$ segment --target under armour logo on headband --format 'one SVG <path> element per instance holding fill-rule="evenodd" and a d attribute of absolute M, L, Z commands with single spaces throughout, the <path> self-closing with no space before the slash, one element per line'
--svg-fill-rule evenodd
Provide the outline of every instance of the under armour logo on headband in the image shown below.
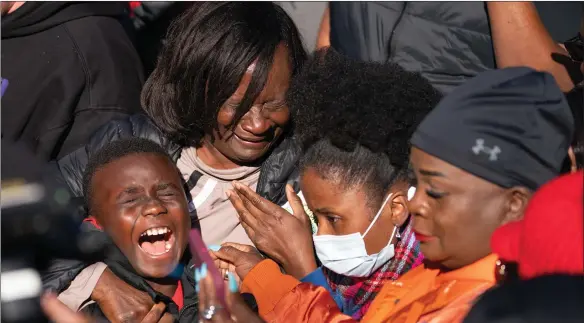
<path fill-rule="evenodd" d="M 501 153 L 501 149 L 497 146 L 495 146 L 491 148 L 484 146 L 484 139 L 478 138 L 480 139 L 476 139 L 476 145 L 472 147 L 472 151 L 473 151 L 475 155 L 479 155 L 482 152 L 489 154 L 489 160 L 492 161 L 497 161 L 498 159 L 498 154 Z"/>

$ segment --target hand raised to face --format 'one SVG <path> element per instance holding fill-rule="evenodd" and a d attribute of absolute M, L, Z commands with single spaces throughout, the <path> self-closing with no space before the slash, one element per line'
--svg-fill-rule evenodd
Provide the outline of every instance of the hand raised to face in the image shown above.
<path fill-rule="evenodd" d="M 314 253 L 310 221 L 304 209 L 301 201 L 289 184 L 286 188 L 286 193 L 294 214 L 291 214 L 281 207 L 265 199 L 248 187 L 235 181 L 233 191 L 228 192 L 229 198 L 237 212 L 243 227 L 257 248 L 280 264 L 287 273 L 299 279 L 305 276 L 317 268 Z"/>

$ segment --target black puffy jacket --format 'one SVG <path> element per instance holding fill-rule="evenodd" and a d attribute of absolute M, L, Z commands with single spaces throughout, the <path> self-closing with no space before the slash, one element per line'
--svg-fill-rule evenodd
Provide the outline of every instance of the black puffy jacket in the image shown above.
<path fill-rule="evenodd" d="M 84 171 L 91 154 L 95 152 L 110 142 L 126 138 L 136 137 L 148 139 L 161 145 L 176 162 L 180 156 L 182 147 L 171 141 L 161 132 L 147 116 L 138 114 L 125 119 L 112 121 L 101 128 L 92 136 L 87 145 L 62 158 L 54 163 L 54 167 L 59 169 L 62 181 L 66 183 L 74 196 L 81 197 L 83 193 L 82 180 Z M 300 149 L 292 138 L 284 138 L 278 146 L 276 146 L 262 165 L 256 192 L 265 198 L 282 206 L 287 202 L 285 191 L 286 184 L 292 184 L 298 191 L 298 178 L 297 161 L 300 156 Z M 82 269 L 89 265 L 78 261 L 70 260 L 55 260 L 48 270 L 42 274 L 44 287 L 58 292 L 65 290 Z"/>
<path fill-rule="evenodd" d="M 496 67 L 487 9 L 484 1 L 453 2 L 449 1 L 423 2 L 412 2 L 402 1 L 380 2 L 369 1 L 357 2 L 334 1 L 329 3 L 330 9 L 331 46 L 341 53 L 356 59 L 381 62 L 390 61 L 398 64 L 408 71 L 419 72 L 434 86 L 443 93 L 447 93 L 460 84 L 479 73 Z M 579 26 L 582 4 L 577 2 L 536 2 L 536 6 L 544 24 L 556 41 L 563 41 L 572 36 Z"/>
<path fill-rule="evenodd" d="M 445 94 L 465 81 L 481 72 L 496 67 L 487 13 L 484 2 L 399 2 L 330 2 L 331 46 L 340 52 L 356 59 L 381 62 L 390 61 L 398 64 L 408 71 L 420 72 L 430 83 Z"/>

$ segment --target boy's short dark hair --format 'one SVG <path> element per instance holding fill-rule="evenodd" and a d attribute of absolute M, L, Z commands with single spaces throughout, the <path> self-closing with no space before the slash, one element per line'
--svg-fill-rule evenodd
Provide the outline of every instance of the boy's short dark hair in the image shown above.
<path fill-rule="evenodd" d="M 134 154 L 147 153 L 163 156 L 169 160 L 174 166 L 174 162 L 165 150 L 159 145 L 152 141 L 141 138 L 131 138 L 114 141 L 108 144 L 91 156 L 86 167 L 83 178 L 83 194 L 86 207 L 90 210 L 90 204 L 92 192 L 91 187 L 93 177 L 96 172 L 108 164 L 123 157 Z"/>

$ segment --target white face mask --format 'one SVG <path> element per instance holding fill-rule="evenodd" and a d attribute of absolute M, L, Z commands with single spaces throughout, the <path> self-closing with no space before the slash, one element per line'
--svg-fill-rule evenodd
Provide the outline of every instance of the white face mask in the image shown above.
<path fill-rule="evenodd" d="M 313 235 L 313 239 L 316 253 L 319 259 L 325 267 L 338 274 L 354 277 L 368 277 L 383 265 L 389 261 L 394 255 L 394 245 L 391 243 L 398 229 L 395 226 L 387 245 L 377 253 L 372 255 L 368 255 L 365 245 L 364 238 L 377 220 L 381 214 L 386 204 L 393 194 L 390 194 L 383 203 L 376 215 L 367 229 L 362 235 L 357 232 L 352 234 L 339 236 L 335 235 Z"/>

